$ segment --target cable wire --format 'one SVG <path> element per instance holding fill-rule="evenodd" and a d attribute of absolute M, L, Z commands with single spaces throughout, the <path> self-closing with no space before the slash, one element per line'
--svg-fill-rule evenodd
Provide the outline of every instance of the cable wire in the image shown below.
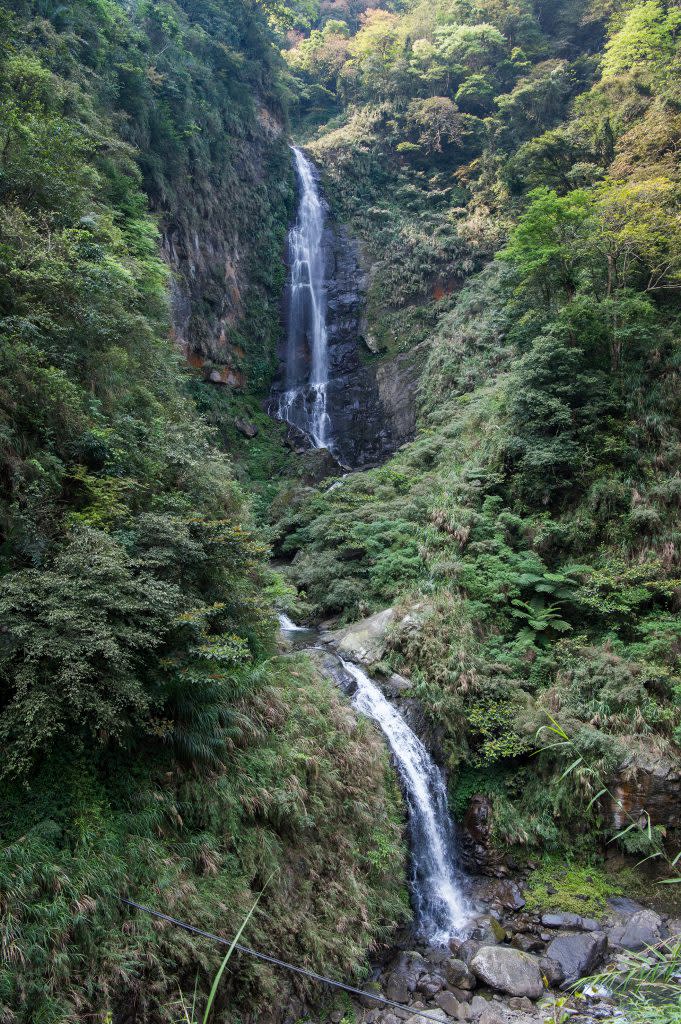
<path fill-rule="evenodd" d="M 359 996 L 368 998 L 383 1005 L 397 1008 L 403 1011 L 408 1009 L 411 1014 L 441 1024 L 441 1018 L 410 1007 L 371 992 L 356 988 L 301 967 L 289 963 L 270 955 L 262 953 L 251 948 L 237 943 L 234 948 L 241 952 L 262 961 Z M 224 945 L 231 945 L 231 940 L 221 937 L 129 899 L 119 896 L 120 901 L 136 909 L 188 931 Z"/>

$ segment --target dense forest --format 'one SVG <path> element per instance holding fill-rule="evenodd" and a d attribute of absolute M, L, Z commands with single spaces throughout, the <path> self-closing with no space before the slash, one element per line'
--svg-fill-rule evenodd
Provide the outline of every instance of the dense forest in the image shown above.
<path fill-rule="evenodd" d="M 394 608 L 375 675 L 405 679 L 447 777 L 450 811 L 462 823 L 475 795 L 490 809 L 489 868 L 522 879 L 528 909 L 601 913 L 609 896 L 630 896 L 679 917 L 681 826 L 681 388 L 681 6 L 659 0 L 85 0 L 2 0 L 0 18 L 0 1022 L 178 1022 L 193 991 L 203 1003 L 220 960 L 219 949 L 124 907 L 127 897 L 231 938 L 264 887 L 248 931 L 248 944 L 355 983 L 409 919 L 403 801 L 385 747 L 371 725 L 355 715 L 318 658 L 282 651 L 276 614 L 341 627 Z M 286 233 L 295 212 L 296 185 L 288 146 L 293 137 L 316 162 L 332 218 L 357 239 L 366 276 L 361 366 L 389 380 L 402 359 L 418 367 L 414 437 L 381 464 L 358 472 L 295 450 L 266 408 L 282 331 Z M 216 1021 L 302 1020 L 320 990 L 241 957 L 219 988 Z M 675 1024 L 681 1009 L 640 1001 L 628 1008 L 630 1024 Z"/>

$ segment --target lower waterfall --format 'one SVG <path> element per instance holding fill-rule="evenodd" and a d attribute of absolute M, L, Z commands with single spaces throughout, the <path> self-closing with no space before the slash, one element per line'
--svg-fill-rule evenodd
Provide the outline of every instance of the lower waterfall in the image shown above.
<path fill-rule="evenodd" d="M 411 851 L 411 884 L 417 928 L 424 938 L 435 945 L 444 943 L 466 924 L 468 914 L 454 859 L 455 840 L 453 824 L 448 812 L 446 790 L 442 775 L 423 744 L 399 713 L 362 669 L 352 663 L 343 661 L 343 667 L 355 680 L 357 687 L 352 697 L 353 708 L 375 721 L 385 735 L 396 764 L 407 804 Z"/>

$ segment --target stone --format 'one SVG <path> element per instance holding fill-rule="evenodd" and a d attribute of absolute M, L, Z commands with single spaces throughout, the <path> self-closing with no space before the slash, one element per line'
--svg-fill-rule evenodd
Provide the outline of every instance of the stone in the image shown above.
<path fill-rule="evenodd" d="M 435 1000 L 436 1004 L 450 1017 L 456 1017 L 459 1006 L 459 1002 L 451 992 L 447 991 L 443 991 L 436 995 Z"/>
<path fill-rule="evenodd" d="M 386 986 L 386 997 L 396 1002 L 404 1003 L 408 1001 L 409 996 L 415 991 L 420 978 L 429 973 L 427 961 L 417 952 L 401 952 L 391 967 Z"/>
<path fill-rule="evenodd" d="M 474 1015 L 470 1004 L 461 1001 L 457 1010 L 456 1019 L 459 1021 L 468 1021 L 472 1020 Z"/>
<path fill-rule="evenodd" d="M 550 987 L 557 987 L 561 985 L 565 978 L 564 972 L 560 964 L 548 957 L 544 956 L 539 958 L 539 965 L 542 975 Z"/>
<path fill-rule="evenodd" d="M 390 1012 L 383 1012 L 377 1019 L 377 1024 L 399 1024 L 399 1019 L 394 1013 Z"/>
<path fill-rule="evenodd" d="M 450 954 L 446 947 L 433 947 L 425 952 L 425 958 L 430 964 L 437 965 L 445 963 L 449 959 Z"/>
<path fill-rule="evenodd" d="M 506 931 L 496 919 L 491 915 L 485 915 L 477 919 L 476 926 L 471 934 L 471 938 L 482 942 L 486 945 L 504 942 L 506 935 Z"/>
<path fill-rule="evenodd" d="M 460 946 L 457 954 L 459 958 L 468 964 L 472 958 L 484 944 L 480 941 L 472 939 L 468 939 Z"/>
<path fill-rule="evenodd" d="M 569 985 L 573 982 L 593 971 L 600 962 L 607 948 L 607 938 L 603 932 L 568 932 L 559 935 L 551 941 L 547 949 L 546 954 L 548 958 L 558 963 L 564 974 L 563 988 Z"/>
<path fill-rule="evenodd" d="M 508 1001 L 508 1005 L 510 1009 L 523 1011 L 526 1012 L 533 1012 L 534 1008 L 534 1005 L 530 999 L 526 997 L 511 997 Z"/>
<path fill-rule="evenodd" d="M 408 986 L 407 976 L 403 973 L 392 971 L 388 977 L 385 987 L 385 994 L 387 998 L 394 1002 L 403 1003 L 408 1003 L 410 992 Z"/>
<path fill-rule="evenodd" d="M 488 1008 L 489 1000 L 482 997 L 483 996 L 475 995 L 470 1005 L 471 1012 L 473 1017 L 477 1017 Z"/>
<path fill-rule="evenodd" d="M 496 887 L 495 897 L 499 904 L 506 909 L 513 910 L 521 910 L 525 905 L 525 901 L 521 893 L 518 885 L 512 880 L 501 880 Z"/>
<path fill-rule="evenodd" d="M 491 1007 L 487 1007 L 480 1016 L 479 1020 L 479 1024 L 503 1024 L 503 1019 L 498 1009 Z"/>
<path fill-rule="evenodd" d="M 329 1018 L 332 1024 L 338 1024 L 343 1018 L 344 1014 L 342 1010 L 337 1010 L 332 1013 Z"/>
<path fill-rule="evenodd" d="M 535 952 L 543 949 L 543 944 L 541 940 L 534 936 L 524 933 L 516 933 L 511 940 L 511 946 L 524 952 Z"/>
<path fill-rule="evenodd" d="M 450 986 L 450 989 L 457 999 L 461 1002 L 463 1001 L 470 1002 L 472 995 L 472 990 L 465 990 L 456 986 Z M 471 974 L 471 977 L 474 985 L 475 983 L 475 979 Z"/>
<path fill-rule="evenodd" d="M 538 962 L 533 956 L 510 947 L 488 946 L 478 951 L 471 961 L 470 968 L 477 977 L 492 988 L 511 995 L 538 998 L 542 995 L 544 988 Z"/>
<path fill-rule="evenodd" d="M 368 996 L 362 996 L 358 997 L 361 1004 L 370 1010 L 378 1012 L 377 1001 Z M 376 996 L 381 996 L 381 988 L 377 981 L 369 981 L 364 984 L 364 989 L 369 992 L 375 992 Z"/>
<path fill-rule="evenodd" d="M 256 437 L 258 433 L 258 427 L 253 423 L 244 419 L 236 417 L 234 421 L 234 424 L 237 430 L 247 438 L 252 439 Z"/>
<path fill-rule="evenodd" d="M 661 916 L 651 910 L 641 910 L 633 915 L 630 919 L 623 924 L 615 927 L 608 932 L 608 937 L 611 945 L 632 951 L 637 951 L 649 946 L 657 944 L 663 937 L 662 933 L 663 929 Z"/>
<path fill-rule="evenodd" d="M 580 916 L 572 913 L 548 913 L 541 916 L 541 922 L 544 926 L 554 928 L 578 928 L 580 924 L 581 920 Z"/>
<path fill-rule="evenodd" d="M 476 984 L 475 977 L 467 965 L 463 960 L 456 959 L 452 959 L 447 962 L 445 969 L 445 977 L 448 984 L 453 987 L 465 990 L 470 990 L 474 988 Z"/>
<path fill-rule="evenodd" d="M 427 1013 L 428 1017 L 444 1024 L 448 1021 L 448 1017 L 444 1010 L 439 1007 L 435 1008 L 430 1008 L 423 1013 Z M 425 1024 L 424 1018 L 415 1014 L 407 1017 L 407 1024 Z"/>

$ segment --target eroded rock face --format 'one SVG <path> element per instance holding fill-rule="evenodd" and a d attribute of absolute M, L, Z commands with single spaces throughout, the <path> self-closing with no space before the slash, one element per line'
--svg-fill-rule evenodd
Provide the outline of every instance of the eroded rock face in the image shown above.
<path fill-rule="evenodd" d="M 678 796 L 681 791 L 681 763 L 652 749 L 638 749 L 630 754 L 617 773 L 617 777 L 611 786 L 612 798 L 608 797 L 604 803 L 614 829 L 622 828 L 645 809 L 653 825 L 660 824 L 669 829 L 681 829 L 681 801 Z"/>
<path fill-rule="evenodd" d="M 538 961 L 531 955 L 509 947 L 499 946 L 484 946 L 471 960 L 471 970 L 483 982 L 496 990 L 515 996 L 526 996 L 535 1000 L 542 995 L 544 988 Z"/>

